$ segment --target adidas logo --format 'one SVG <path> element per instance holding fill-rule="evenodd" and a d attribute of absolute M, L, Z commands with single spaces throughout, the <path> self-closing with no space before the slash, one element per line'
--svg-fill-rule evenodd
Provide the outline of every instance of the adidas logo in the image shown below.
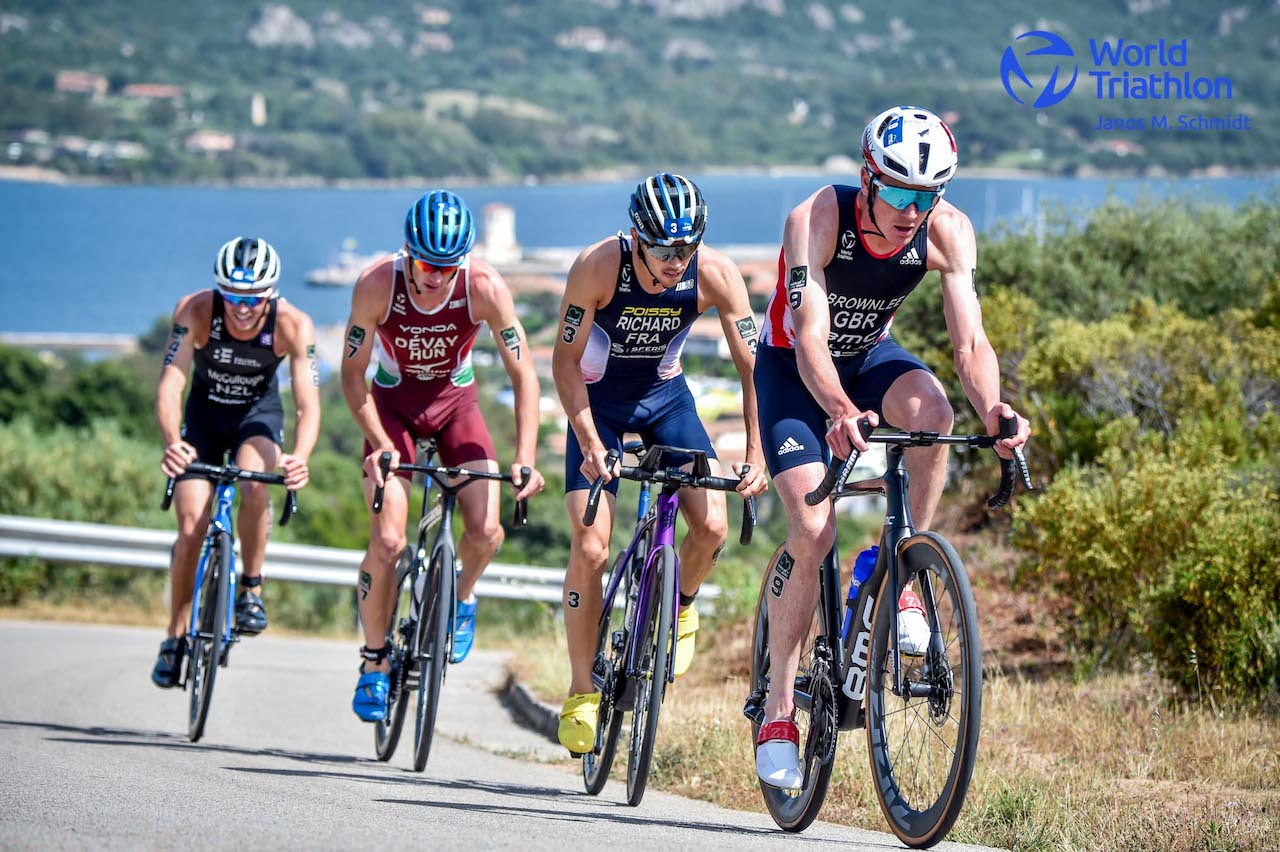
<path fill-rule="evenodd" d="M 777 455 L 782 455 L 805 449 L 803 445 L 798 442 L 792 437 L 788 436 L 781 446 L 777 449 Z"/>
<path fill-rule="evenodd" d="M 922 263 L 916 248 L 913 244 L 907 252 L 902 255 L 899 261 L 899 265 L 921 265 Z"/>

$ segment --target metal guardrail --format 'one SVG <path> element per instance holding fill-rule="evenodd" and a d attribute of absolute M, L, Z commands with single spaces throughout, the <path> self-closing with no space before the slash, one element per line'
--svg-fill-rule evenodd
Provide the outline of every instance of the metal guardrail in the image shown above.
<path fill-rule="evenodd" d="M 167 571 L 176 532 L 8 515 L 0 515 L 0 557 L 34 557 L 47 560 Z M 270 579 L 354 588 L 363 551 L 275 542 L 268 542 L 263 572 Z M 478 597 L 561 603 L 564 571 L 559 569 L 492 562 L 474 588 Z M 708 600 L 718 597 L 720 589 L 705 583 L 698 598 Z"/>

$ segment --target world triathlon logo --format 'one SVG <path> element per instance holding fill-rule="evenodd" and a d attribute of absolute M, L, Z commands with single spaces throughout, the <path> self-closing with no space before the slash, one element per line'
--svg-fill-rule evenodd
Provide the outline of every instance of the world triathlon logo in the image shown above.
<path fill-rule="evenodd" d="M 1023 106 L 1033 93 L 1035 98 L 1031 105 L 1034 109 L 1042 109 L 1059 103 L 1069 94 L 1078 77 L 1078 67 L 1074 62 L 1074 52 L 1069 44 L 1058 35 L 1045 31 L 1029 31 L 1016 37 L 1015 44 L 1005 48 L 1000 67 L 1001 79 L 1005 90 L 1014 101 Z M 1039 88 L 1031 82 L 1024 68 L 1024 62 L 1038 78 L 1047 70 L 1049 61 L 1053 63 L 1051 72 L 1043 86 Z M 1064 66 L 1070 61 L 1070 79 L 1060 86 L 1060 78 L 1065 76 Z M 1025 52 L 1020 56 L 1015 47 L 1021 47 Z M 1039 57 L 1052 57 L 1045 60 Z M 1030 40 L 1019 45 L 1024 40 Z"/>

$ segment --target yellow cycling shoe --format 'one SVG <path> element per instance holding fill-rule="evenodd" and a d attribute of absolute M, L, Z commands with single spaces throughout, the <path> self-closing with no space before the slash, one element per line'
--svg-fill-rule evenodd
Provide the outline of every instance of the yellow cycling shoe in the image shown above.
<path fill-rule="evenodd" d="M 674 677 L 680 677 L 690 668 L 695 652 L 696 636 L 699 626 L 699 619 L 698 612 L 692 605 L 680 612 L 677 621 L 677 640 L 674 664 Z"/>
<path fill-rule="evenodd" d="M 601 697 L 599 692 L 581 694 L 571 694 L 564 703 L 559 717 L 558 738 L 561 744 L 577 757 L 594 750 Z"/>

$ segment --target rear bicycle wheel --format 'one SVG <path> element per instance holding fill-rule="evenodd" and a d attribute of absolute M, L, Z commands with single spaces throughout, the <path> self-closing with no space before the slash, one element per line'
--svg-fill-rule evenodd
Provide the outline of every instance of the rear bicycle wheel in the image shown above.
<path fill-rule="evenodd" d="M 455 558 L 452 546 L 447 543 L 433 552 L 425 581 L 424 596 L 418 630 L 417 668 L 418 674 L 417 707 L 415 719 L 415 743 L 413 767 L 418 773 L 425 769 L 431 748 L 446 659 L 449 653 L 449 639 L 454 611 Z"/>
<path fill-rule="evenodd" d="M 386 635 L 385 645 L 391 664 L 391 685 L 388 697 L 389 712 L 386 718 L 376 722 L 374 727 L 376 756 L 379 761 L 389 761 L 398 746 L 411 694 L 408 683 L 412 662 L 408 638 L 403 635 L 399 621 L 399 614 L 402 610 L 401 600 L 405 594 L 404 583 L 413 581 L 414 548 L 407 546 L 396 566 L 396 593 Z M 410 590 L 409 595 L 410 607 L 412 602 L 412 594 Z"/>
<path fill-rule="evenodd" d="M 224 633 L 229 603 L 228 580 L 231 570 L 232 549 L 230 535 L 218 532 L 210 546 L 201 585 L 197 591 L 199 608 L 196 633 L 190 652 L 188 682 L 190 688 L 189 721 L 189 737 L 192 742 L 198 742 L 203 735 L 211 704 L 216 677 L 224 646 Z"/>
<path fill-rule="evenodd" d="M 606 784 L 615 757 L 625 709 L 617 705 L 625 683 L 625 608 L 613 607 L 613 601 L 605 600 L 601 614 L 596 653 L 592 675 L 594 684 L 601 693 L 595 749 L 582 756 L 582 770 L 586 793 L 597 796 Z M 625 551 L 617 555 L 610 576 L 610 584 L 620 571 L 625 572 L 615 591 L 625 602 L 634 577 L 630 562 L 624 563 Z M 641 553 L 647 553 L 647 547 L 638 547 Z M 613 641 L 616 633 L 618 642 Z"/>
<path fill-rule="evenodd" d="M 676 591 L 675 552 L 669 545 L 664 545 L 650 568 L 647 589 L 641 589 L 641 599 L 648 599 L 644 622 L 637 616 L 636 627 L 639 644 L 638 664 L 627 773 L 627 801 L 632 807 L 639 804 L 645 792 L 657 733 L 661 704 L 665 694 L 673 641 L 673 623 Z"/>
<path fill-rule="evenodd" d="M 937 533 L 923 531 L 903 541 L 898 547 L 899 573 L 904 583 L 911 580 L 924 604 L 932 635 L 929 649 L 923 657 L 900 656 L 904 685 L 902 696 L 895 695 L 891 651 L 897 639 L 890 634 L 900 590 L 880 594 L 875 608 L 868 675 L 867 730 L 870 760 L 878 802 L 892 830 L 905 845 L 918 848 L 933 846 L 946 836 L 962 809 L 975 764 L 981 718 L 982 652 L 975 605 L 965 569 L 953 547 Z"/>
<path fill-rule="evenodd" d="M 804 785 L 797 794 L 759 782 L 762 797 L 771 816 L 779 827 L 791 832 L 801 832 L 815 820 L 825 800 L 833 768 L 836 735 L 834 696 L 829 674 L 830 657 L 818 648 L 819 625 L 816 610 L 810 628 L 801 646 L 800 662 L 796 677 L 796 723 L 799 730 L 801 768 L 804 772 Z M 779 546 L 770 560 L 759 593 L 753 640 L 750 701 L 757 702 L 759 717 L 752 719 L 752 748 L 754 753 L 770 683 L 769 619 L 768 608 L 776 565 L 786 546 Z M 818 709 L 814 713 L 815 695 Z"/>

